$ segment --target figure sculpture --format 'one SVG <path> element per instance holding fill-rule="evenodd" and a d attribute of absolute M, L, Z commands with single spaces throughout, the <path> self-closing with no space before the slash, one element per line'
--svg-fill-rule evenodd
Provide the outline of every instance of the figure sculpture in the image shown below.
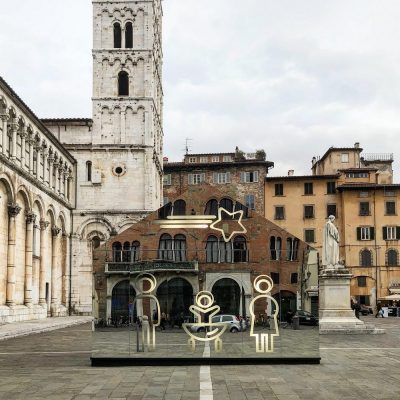
<path fill-rule="evenodd" d="M 330 215 L 328 220 L 325 225 L 324 229 L 323 242 L 322 261 L 322 265 L 326 268 L 340 268 L 341 266 L 339 263 L 339 241 L 340 241 L 338 229 L 334 224 L 335 217 L 332 215 Z"/>

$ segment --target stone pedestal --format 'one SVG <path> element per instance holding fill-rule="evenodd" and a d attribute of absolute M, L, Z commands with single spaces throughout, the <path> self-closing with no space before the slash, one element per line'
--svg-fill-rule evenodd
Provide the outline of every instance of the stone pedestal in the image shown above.
<path fill-rule="evenodd" d="M 349 270 L 341 266 L 334 268 L 325 268 L 319 277 L 319 298 L 320 302 L 319 311 L 319 326 L 320 334 L 339 333 L 349 334 L 376 333 L 383 333 L 384 331 L 380 329 L 376 329 L 374 325 L 367 324 L 355 317 L 354 311 L 351 309 L 350 290 L 350 283 L 352 275 Z"/>

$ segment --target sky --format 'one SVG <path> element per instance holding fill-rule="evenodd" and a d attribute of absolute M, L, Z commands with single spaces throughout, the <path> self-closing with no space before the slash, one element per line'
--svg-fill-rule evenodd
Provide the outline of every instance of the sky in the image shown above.
<path fill-rule="evenodd" d="M 359 141 L 365 153 L 394 153 L 395 181 L 399 182 L 400 137 L 400 2 L 396 0 L 338 0 L 332 1 L 310 0 L 163 0 L 163 25 L 164 154 L 172 161 L 181 161 L 187 137 L 191 152 L 233 152 L 236 146 L 247 153 L 263 148 L 269 160 L 276 164 L 270 175 L 286 175 L 289 169 L 294 169 L 296 174 L 309 174 L 312 156 L 322 155 L 330 146 L 350 147 Z M 15 2 L 3 1 L 0 13 L 0 74 L 39 117 L 91 117 L 92 67 L 92 6 L 90 0 L 18 0 L 18 8 Z"/>

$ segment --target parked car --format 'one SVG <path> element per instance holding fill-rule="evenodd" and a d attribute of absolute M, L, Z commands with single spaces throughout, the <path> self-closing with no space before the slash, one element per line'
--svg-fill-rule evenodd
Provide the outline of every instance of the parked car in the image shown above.
<path fill-rule="evenodd" d="M 299 311 L 296 311 L 295 316 L 298 316 L 299 320 L 299 323 L 303 325 L 318 325 L 319 322 L 318 317 L 317 317 L 309 312 L 301 310 L 297 310 Z"/>
<path fill-rule="evenodd" d="M 212 323 L 220 323 L 222 322 L 228 324 L 227 332 L 228 331 L 232 333 L 236 333 L 240 331 L 244 331 L 246 329 L 245 324 L 241 324 L 238 318 L 234 315 L 219 315 L 212 317 Z M 200 332 L 205 330 L 204 327 L 200 326 L 193 325 L 190 329 L 194 332 Z"/>
<path fill-rule="evenodd" d="M 364 305 L 365 304 L 360 304 L 360 310 L 361 314 L 365 316 L 366 315 L 373 314 L 373 311 L 372 307 Z"/>

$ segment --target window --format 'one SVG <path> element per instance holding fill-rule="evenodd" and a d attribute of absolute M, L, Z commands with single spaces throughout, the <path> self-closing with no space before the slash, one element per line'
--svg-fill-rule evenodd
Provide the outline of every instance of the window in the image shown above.
<path fill-rule="evenodd" d="M 247 194 L 245 198 L 246 206 L 248 209 L 255 210 L 255 195 L 253 194 Z"/>
<path fill-rule="evenodd" d="M 159 247 L 159 252 L 158 250 L 159 256 L 158 254 L 159 259 L 172 261 L 173 259 L 173 244 L 172 237 L 168 234 L 164 234 L 160 236 Z"/>
<path fill-rule="evenodd" d="M 281 259 L 282 245 L 282 239 L 279 237 L 271 236 L 270 239 L 270 259 L 273 260 L 279 260 Z"/>
<path fill-rule="evenodd" d="M 223 162 L 230 162 L 232 161 L 232 157 L 229 155 L 224 155 L 223 158 Z"/>
<path fill-rule="evenodd" d="M 346 177 L 349 178 L 367 178 L 369 177 L 369 173 L 365 172 L 348 172 L 350 173 L 346 173 Z"/>
<path fill-rule="evenodd" d="M 228 172 L 224 172 L 226 173 L 214 173 L 213 176 L 213 182 L 217 184 L 221 184 L 230 183 L 230 173 Z"/>
<path fill-rule="evenodd" d="M 395 201 L 386 201 L 385 204 L 385 215 L 395 215 L 396 213 L 396 205 Z"/>
<path fill-rule="evenodd" d="M 212 156 L 211 161 L 214 162 L 219 162 L 219 156 Z"/>
<path fill-rule="evenodd" d="M 159 219 L 165 219 L 169 216 L 172 215 L 172 203 L 170 202 L 168 202 L 162 206 L 158 211 L 159 217 Z"/>
<path fill-rule="evenodd" d="M 384 188 L 384 196 L 390 197 L 394 197 L 396 196 L 396 192 L 393 190 L 388 190 Z"/>
<path fill-rule="evenodd" d="M 336 182 L 332 181 L 333 182 L 327 182 L 327 194 L 335 194 L 336 192 Z"/>
<path fill-rule="evenodd" d="M 86 164 L 86 178 L 88 182 L 91 182 L 92 178 L 92 163 L 91 161 L 87 161 Z M 54 172 L 54 167 L 53 169 L 53 174 Z M 54 183 L 54 178 L 53 181 Z M 54 177 L 54 174 L 53 175 Z"/>
<path fill-rule="evenodd" d="M 370 306 L 370 296 L 368 295 L 358 295 L 360 296 L 356 296 L 356 299 L 359 304 L 364 304 L 362 305 Z"/>
<path fill-rule="evenodd" d="M 283 184 L 281 183 L 277 183 L 279 184 L 275 184 L 275 196 L 283 196 L 284 194 Z"/>
<path fill-rule="evenodd" d="M 218 204 L 217 200 L 213 199 L 212 199 L 207 202 L 205 210 L 205 215 L 212 215 L 217 216 L 218 212 Z"/>
<path fill-rule="evenodd" d="M 314 218 L 314 205 L 305 205 L 304 208 L 304 217 L 305 219 L 309 219 Z"/>
<path fill-rule="evenodd" d="M 249 172 L 241 172 L 241 182 L 247 183 L 251 183 L 258 182 L 258 171 L 251 171 Z"/>
<path fill-rule="evenodd" d="M 279 284 L 280 282 L 280 280 L 279 273 L 275 272 L 271 272 L 270 275 L 272 280 L 274 284 Z"/>
<path fill-rule="evenodd" d="M 122 39 L 121 31 L 121 27 L 119 23 L 117 22 L 113 24 L 114 42 L 114 48 L 121 48 L 121 37 Z"/>
<path fill-rule="evenodd" d="M 305 183 L 304 184 L 304 194 L 307 195 L 313 195 L 313 183 L 311 182 L 307 182 Z"/>
<path fill-rule="evenodd" d="M 233 256 L 234 262 L 246 262 L 248 261 L 247 256 L 247 248 L 246 239 L 242 236 L 236 236 L 233 241 Z"/>
<path fill-rule="evenodd" d="M 95 249 L 99 247 L 101 245 L 101 241 L 99 237 L 98 236 L 94 236 L 92 239 L 92 248 Z"/>
<path fill-rule="evenodd" d="M 128 48 L 133 48 L 133 29 L 132 24 L 133 23 L 129 22 L 125 25 L 125 47 Z"/>
<path fill-rule="evenodd" d="M 359 215 L 362 216 L 366 216 L 370 215 L 370 211 L 369 202 L 360 202 L 359 205 Z"/>
<path fill-rule="evenodd" d="M 360 265 L 363 267 L 368 267 L 372 266 L 372 254 L 370 250 L 366 249 L 365 249 L 360 252 Z"/>
<path fill-rule="evenodd" d="M 125 262 L 130 262 L 131 250 L 130 242 L 125 242 L 123 246 L 122 257 L 122 261 Z"/>
<path fill-rule="evenodd" d="M 232 261 L 232 242 L 225 242 L 222 236 L 219 240 L 220 261 L 222 263 L 231 263 Z"/>
<path fill-rule="evenodd" d="M 166 186 L 172 185 L 171 184 L 171 174 L 166 174 L 168 175 L 164 175 L 163 180 L 163 185 Z"/>
<path fill-rule="evenodd" d="M 205 181 L 205 173 L 196 173 L 194 174 L 189 174 L 188 177 L 188 181 L 189 185 L 194 185 L 199 184 Z"/>
<path fill-rule="evenodd" d="M 234 210 L 235 212 L 239 211 L 243 211 L 243 218 L 248 218 L 248 208 L 249 207 L 245 206 L 239 202 L 235 202 Z M 234 219 L 238 220 L 240 216 L 235 214 Z"/>
<path fill-rule="evenodd" d="M 199 163 L 207 163 L 208 161 L 208 157 L 204 156 L 201 156 L 199 161 L 201 162 Z"/>
<path fill-rule="evenodd" d="M 281 220 L 285 219 L 285 210 L 284 206 L 275 206 L 275 220 Z"/>
<path fill-rule="evenodd" d="M 394 249 L 389 249 L 386 253 L 386 265 L 389 266 L 398 266 L 398 252 Z"/>
<path fill-rule="evenodd" d="M 342 153 L 341 156 L 341 162 L 344 163 L 348 163 L 349 161 L 349 153 Z"/>
<path fill-rule="evenodd" d="M 314 243 L 315 241 L 315 230 L 313 229 L 307 229 L 304 231 L 305 235 L 305 242 L 310 243 Z"/>
<path fill-rule="evenodd" d="M 233 212 L 233 202 L 232 200 L 227 198 L 223 198 L 220 202 L 219 206 L 227 211 L 231 213 Z M 222 218 L 225 219 L 231 219 L 232 217 L 225 213 L 222 213 Z"/>
<path fill-rule="evenodd" d="M 129 94 L 129 76 L 127 72 L 125 71 L 120 71 L 118 75 L 118 95 L 121 96 L 128 96 Z"/>
<path fill-rule="evenodd" d="M 122 260 L 122 246 L 120 242 L 115 242 L 112 244 L 113 258 L 113 262 L 121 262 Z"/>
<path fill-rule="evenodd" d="M 366 278 L 368 277 L 364 276 L 359 276 L 358 275 L 357 280 L 358 287 L 366 287 L 367 285 Z"/>
<path fill-rule="evenodd" d="M 132 242 L 131 251 L 131 262 L 136 262 L 140 260 L 140 242 L 138 241 L 134 241 Z"/>
<path fill-rule="evenodd" d="M 196 163 L 197 162 L 197 158 L 195 157 L 189 157 L 188 162 L 191 163 Z"/>
<path fill-rule="evenodd" d="M 298 273 L 291 273 L 291 284 L 297 284 L 298 282 Z"/>
<path fill-rule="evenodd" d="M 287 238 L 286 245 L 286 260 L 289 261 L 295 261 L 297 260 L 298 248 L 299 240 L 297 239 Z"/>
<path fill-rule="evenodd" d="M 183 200 L 179 199 L 174 202 L 173 209 L 173 215 L 179 216 L 186 215 L 186 202 Z"/>
<path fill-rule="evenodd" d="M 383 239 L 386 240 L 396 240 L 400 239 L 400 227 L 396 226 L 384 226 L 383 229 Z"/>
<path fill-rule="evenodd" d="M 375 238 L 374 231 L 374 227 L 357 227 L 357 240 L 372 240 Z"/>
<path fill-rule="evenodd" d="M 328 204 L 327 207 L 327 217 L 331 216 L 332 215 L 336 217 L 337 217 L 337 211 L 336 204 Z"/>
<path fill-rule="evenodd" d="M 181 234 L 177 234 L 179 235 L 175 235 L 173 243 L 174 251 L 174 260 L 178 262 L 182 262 L 186 261 L 186 237 Z"/>
<path fill-rule="evenodd" d="M 209 263 L 217 263 L 219 260 L 219 256 L 218 241 L 217 237 L 213 236 L 209 236 L 207 239 L 206 248 L 206 262 Z"/>

